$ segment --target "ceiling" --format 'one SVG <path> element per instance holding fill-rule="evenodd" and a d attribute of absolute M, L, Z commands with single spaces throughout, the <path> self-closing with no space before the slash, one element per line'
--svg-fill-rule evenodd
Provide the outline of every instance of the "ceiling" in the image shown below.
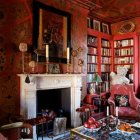
<path fill-rule="evenodd" d="M 140 0 L 71 0 L 72 2 L 77 4 L 78 5 L 87 9 L 89 9 L 90 12 L 89 13 L 90 16 L 95 17 L 103 21 L 109 22 L 110 23 L 114 23 L 119 22 L 125 20 L 132 19 L 130 18 L 140 17 Z"/>

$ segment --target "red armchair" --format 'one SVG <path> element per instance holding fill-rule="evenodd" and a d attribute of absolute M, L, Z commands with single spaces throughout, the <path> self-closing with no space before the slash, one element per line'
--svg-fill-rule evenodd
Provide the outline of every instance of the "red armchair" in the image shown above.
<path fill-rule="evenodd" d="M 119 118 L 123 118 L 130 119 L 140 120 L 140 99 L 136 98 L 135 93 L 134 93 L 131 85 L 125 85 L 115 84 L 117 85 L 113 85 L 111 89 L 111 94 L 109 98 L 108 99 L 108 103 L 110 107 L 110 111 L 111 115 L 116 115 L 116 109 L 115 111 L 116 103 L 116 96 L 120 95 L 124 95 L 128 97 L 128 101 L 129 105 L 127 106 L 120 106 L 120 103 L 118 106 L 118 114 Z M 121 102 L 124 102 L 125 100 L 122 98 L 121 97 Z M 123 97 L 124 97 L 124 96 L 120 96 Z"/>

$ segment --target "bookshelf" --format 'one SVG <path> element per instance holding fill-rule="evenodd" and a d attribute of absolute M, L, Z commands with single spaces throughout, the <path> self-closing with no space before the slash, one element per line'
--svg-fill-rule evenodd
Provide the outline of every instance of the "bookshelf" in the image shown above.
<path fill-rule="evenodd" d="M 99 92 L 99 88 L 97 87 L 95 82 L 93 80 L 96 73 L 98 73 L 101 77 L 103 82 L 101 84 L 101 92 L 104 93 L 109 91 L 110 87 L 110 76 L 109 76 L 111 71 L 112 65 L 112 56 L 111 49 L 112 51 L 111 42 L 111 35 L 106 34 L 95 30 L 90 28 L 88 28 L 87 43 L 87 48 L 88 52 L 87 55 L 87 85 L 88 89 L 92 87 L 94 93 L 98 93 Z"/>
<path fill-rule="evenodd" d="M 111 47 L 110 43 L 111 45 L 109 38 L 108 40 L 103 38 L 101 40 L 101 77 L 103 82 L 102 85 L 102 91 L 105 92 L 109 91 L 110 87 L 110 80 L 111 64 Z"/>
<path fill-rule="evenodd" d="M 139 41 L 138 43 L 139 38 L 139 34 L 135 32 L 133 32 L 131 33 L 115 35 L 113 38 L 113 42 L 114 44 L 113 47 L 113 71 L 117 72 L 116 71 L 117 67 L 120 66 L 126 66 L 128 69 L 127 79 L 128 77 L 130 81 L 134 88 L 134 91 L 136 91 L 138 87 L 138 51 Z"/>

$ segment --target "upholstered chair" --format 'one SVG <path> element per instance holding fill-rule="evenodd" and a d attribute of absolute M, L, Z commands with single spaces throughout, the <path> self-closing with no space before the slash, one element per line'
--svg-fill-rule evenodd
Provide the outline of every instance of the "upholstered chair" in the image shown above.
<path fill-rule="evenodd" d="M 110 107 L 110 114 L 112 115 L 116 115 L 116 106 L 118 106 L 118 114 L 119 118 L 131 119 L 140 120 L 140 99 L 136 98 L 135 93 L 134 94 L 133 89 L 131 85 L 124 85 L 116 84 L 111 87 L 111 94 L 109 98 L 108 99 L 108 103 Z"/>

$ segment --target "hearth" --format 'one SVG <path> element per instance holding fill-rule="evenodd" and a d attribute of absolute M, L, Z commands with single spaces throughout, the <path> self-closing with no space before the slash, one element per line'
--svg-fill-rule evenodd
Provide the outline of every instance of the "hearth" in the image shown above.
<path fill-rule="evenodd" d="M 78 74 L 33 74 L 29 75 L 30 81 L 30 83 L 25 83 L 26 74 L 21 74 L 17 75 L 20 76 L 20 113 L 26 118 L 36 118 L 37 116 L 37 110 L 36 106 L 37 100 L 36 102 L 38 91 L 56 89 L 64 89 L 64 91 L 69 91 L 69 95 L 65 92 L 62 94 L 66 93 L 67 96 L 70 96 L 70 100 L 64 100 L 66 103 L 71 102 L 69 103 L 70 117 L 70 126 L 73 127 L 79 126 L 81 123 L 81 119 L 80 121 L 79 114 L 75 111 L 77 110 L 75 109 L 80 107 L 81 96 L 82 78 L 82 77 L 86 75 Z M 36 140 L 36 128 L 35 126 L 33 130 L 34 140 Z M 65 98 L 65 97 L 66 96 L 62 97 Z"/>
<path fill-rule="evenodd" d="M 70 88 L 59 88 L 61 89 L 57 89 L 41 90 L 37 90 L 36 102 L 37 115 L 35 116 L 40 116 L 45 115 L 49 116 L 51 115 L 55 116 L 52 118 L 59 118 L 66 117 L 66 128 L 70 128 L 71 126 L 71 116 L 70 111 L 71 113 L 70 96 Z M 49 132 L 53 131 L 53 121 L 48 124 L 48 127 L 47 127 L 45 132 Z"/>

